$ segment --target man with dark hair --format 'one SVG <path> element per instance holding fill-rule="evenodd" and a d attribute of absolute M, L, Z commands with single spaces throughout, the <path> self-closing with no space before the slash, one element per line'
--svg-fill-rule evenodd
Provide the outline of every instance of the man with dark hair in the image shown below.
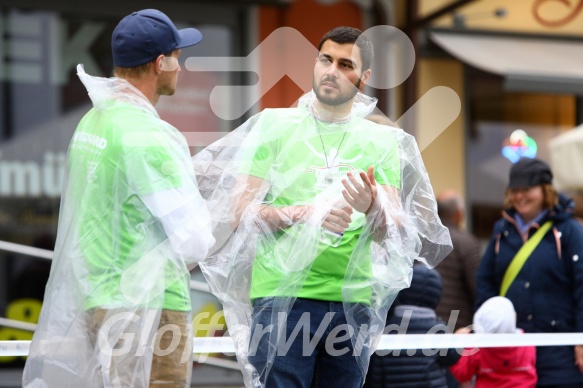
<path fill-rule="evenodd" d="M 365 119 L 376 106 L 376 100 L 359 92 L 371 78 L 372 43 L 360 30 L 341 26 L 327 33 L 320 44 L 313 71 L 313 90 L 302 97 L 295 108 L 267 109 L 253 117 L 240 127 L 196 156 L 195 165 L 203 175 L 208 171 L 219 171 L 222 175 L 205 180 L 204 195 L 217 204 L 232 201 L 231 213 L 221 214 L 219 206 L 213 206 L 211 213 L 221 223 L 227 220 L 238 227 L 222 248 L 201 265 L 212 289 L 222 300 L 230 335 L 234 339 L 247 387 L 307 387 L 311 386 L 358 387 L 364 383 L 370 355 L 383 330 L 387 311 L 397 292 L 408 284 L 414 259 L 426 248 L 428 261 L 439 261 L 448 251 L 450 241 L 446 229 L 438 222 L 433 194 L 414 139 L 399 129 L 378 124 Z"/>
<path fill-rule="evenodd" d="M 358 47 L 362 64 L 362 71 L 370 70 L 374 55 L 374 51 L 372 43 L 366 36 L 361 35 L 361 31 L 350 27 L 342 26 L 344 27 L 338 27 L 331 30 L 324 35 L 320 41 L 318 47 L 318 51 L 320 52 L 325 42 L 329 40 L 339 44 L 354 44 Z M 357 88 L 360 84 L 356 84 Z"/>
<path fill-rule="evenodd" d="M 190 387 L 192 362 L 192 338 L 189 270 L 205 258 L 214 241 L 211 233 L 210 216 L 198 190 L 186 141 L 177 129 L 159 118 L 154 107 L 161 95 L 172 95 L 176 88 L 181 48 L 197 44 L 203 37 L 195 28 L 178 30 L 167 16 L 158 10 L 148 9 L 127 15 L 115 28 L 112 38 L 112 51 L 116 77 L 107 79 L 89 76 L 78 65 L 78 75 L 86 87 L 94 106 L 79 123 L 69 147 L 67 178 L 64 185 L 54 258 L 38 328 L 33 339 L 23 378 L 23 386 L 102 387 Z"/>
<path fill-rule="evenodd" d="M 314 262 L 289 313 L 286 338 L 289 338 L 295 327 L 291 324 L 299 321 L 303 313 L 309 312 L 310 338 L 330 311 L 338 315 L 330 321 L 328 330 L 348 324 L 343 313 L 341 289 L 346 266 L 358 239 L 359 230 L 347 231 L 355 210 L 363 215 L 369 213 L 375 202 L 376 188 L 373 167 L 362 163 L 348 167 L 340 167 L 350 149 L 354 149 L 353 136 L 348 130 L 353 101 L 360 88 L 364 87 L 370 76 L 370 56 L 365 59 L 356 42 L 362 32 L 353 28 L 340 27 L 326 34 L 319 46 L 312 84 L 316 99 L 312 105 L 314 122 L 309 122 L 310 126 L 316 126 L 319 135 L 325 164 L 317 166 L 325 173 L 316 176 L 315 186 L 321 189 L 339 176 L 355 182 L 343 206 L 333 209 L 323 223 L 324 227 L 341 238 L 341 244 L 325 249 Z M 256 353 L 251 349 L 250 361 L 255 367 L 266 387 L 305 387 L 312 383 L 333 386 L 361 386 L 365 376 L 353 354 L 354 349 L 349 338 L 340 344 L 351 348 L 347 354 L 335 357 L 324 349 L 318 349 L 306 358 L 301 339 L 296 339 L 285 356 L 276 356 L 270 372 L 267 368 L 267 343 L 258 343 Z M 253 281 L 251 287 L 251 298 L 253 302 L 253 330 L 258 329 L 257 325 L 267 326 L 271 318 L 271 306 L 282 276 L 273 272 L 265 259 L 265 255 L 261 254 L 253 269 Z M 392 177 L 392 181 L 381 181 L 386 187 L 388 193 L 398 186 L 398 159 L 385 159 L 384 175 Z M 266 205 L 263 210 L 265 222 L 279 226 L 287 221 L 278 214 L 284 210 Z M 297 206 L 291 205 L 292 220 L 299 220 L 313 205 Z M 257 162 L 248 179 L 260 181 L 266 176 Z M 356 168 L 367 172 L 360 172 L 362 183 L 357 183 L 353 173 Z M 366 41 L 368 46 L 370 42 L 364 36 L 360 41 Z M 373 158 L 379 160 L 382 154 Z"/>
<path fill-rule="evenodd" d="M 290 338 L 303 314 L 307 312 L 311 339 L 329 312 L 335 313 L 328 325 L 327 332 L 349 324 L 343 313 L 342 283 L 351 254 L 355 248 L 361 229 L 348 230 L 356 211 L 361 216 L 373 218 L 377 211 L 372 211 L 377 191 L 372 161 L 381 163 L 382 174 L 386 179 L 379 179 L 388 195 L 395 197 L 399 183 L 399 163 L 397 154 L 370 150 L 373 157 L 348 165 L 346 157 L 355 151 L 355 135 L 344 128 L 355 123 L 350 118 L 355 96 L 370 78 L 372 49 L 370 41 L 357 28 L 339 27 L 327 33 L 319 46 L 313 77 L 313 90 L 316 97 L 311 105 L 313 116 L 307 124 L 316 130 L 321 142 L 319 152 L 324 153 L 324 166 L 321 158 L 314 158 L 310 149 L 318 146 L 318 141 L 301 151 L 305 157 L 312 158 L 324 174 L 316 175 L 315 188 L 322 190 L 334 180 L 344 178 L 346 192 L 343 205 L 332 209 L 322 224 L 332 238 L 338 237 L 339 241 L 333 242 L 316 259 L 306 277 L 287 318 L 286 338 Z M 325 337 L 310 356 L 305 356 L 307 349 L 303 349 L 301 338 L 291 339 L 293 343 L 286 355 L 276 357 L 269 371 L 267 338 L 263 336 L 258 344 L 252 343 L 249 358 L 266 387 L 306 387 L 312 384 L 334 386 L 361 386 L 364 380 L 364 371 L 358 366 L 358 358 L 353 356 L 354 348 L 350 339 L 343 340 L 337 345 L 349 347 L 350 351 L 337 357 L 324 348 Z M 253 302 L 253 317 L 252 330 L 268 326 L 272 313 L 273 297 L 278 295 L 278 286 L 286 277 L 271 268 L 266 254 L 260 252 L 253 270 L 253 280 L 251 286 L 251 298 Z M 296 198 L 295 204 L 286 208 L 266 206 L 262 209 L 264 222 L 280 227 L 288 221 L 279 214 L 289 210 L 292 221 L 298 221 L 313 211 L 313 205 L 295 205 L 304 194 L 298 192 L 289 196 Z M 265 163 L 259 161 L 251 168 L 250 179 L 258 182 L 250 187 L 259 187 L 262 180 L 266 178 Z M 367 306 L 359 300 L 355 300 L 354 306 L 361 305 L 360 325 L 366 322 Z M 301 155 L 290 153 L 285 156 L 290 161 L 303 158 Z M 361 170 L 359 183 L 352 171 Z M 371 47 L 369 51 L 361 52 L 360 46 Z"/>

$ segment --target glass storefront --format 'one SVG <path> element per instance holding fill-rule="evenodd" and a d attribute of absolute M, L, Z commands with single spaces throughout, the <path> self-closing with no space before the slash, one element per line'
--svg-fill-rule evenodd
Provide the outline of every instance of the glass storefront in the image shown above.
<path fill-rule="evenodd" d="M 504 89 L 504 81 L 501 77 L 466 66 L 467 115 L 469 119 L 466 135 L 466 175 L 467 201 L 472 207 L 468 209 L 473 233 L 482 238 L 489 238 L 495 221 L 499 219 L 503 206 L 503 197 L 511 164 L 521 156 L 535 156 L 550 163 L 548 143 L 552 138 L 576 126 L 576 97 L 569 95 L 510 92 Z"/>

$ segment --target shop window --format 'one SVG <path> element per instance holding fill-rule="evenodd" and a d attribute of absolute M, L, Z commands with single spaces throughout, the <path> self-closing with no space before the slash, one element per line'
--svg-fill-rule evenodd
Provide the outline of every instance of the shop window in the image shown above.
<path fill-rule="evenodd" d="M 506 92 L 503 86 L 503 78 L 498 76 L 467 67 L 467 94 L 469 122 L 466 139 L 466 175 L 468 203 L 470 207 L 471 229 L 478 237 L 489 238 L 494 224 L 503 209 L 503 196 L 507 184 L 512 155 L 503 155 L 503 147 L 508 144 L 511 135 L 520 129 L 525 133 L 531 148 L 536 147 L 536 156 L 550 163 L 548 144 L 550 139 L 576 126 L 576 98 L 570 95 Z"/>

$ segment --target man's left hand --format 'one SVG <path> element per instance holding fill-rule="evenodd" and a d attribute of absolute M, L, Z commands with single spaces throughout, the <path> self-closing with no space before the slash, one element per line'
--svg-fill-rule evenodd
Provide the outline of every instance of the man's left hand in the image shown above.
<path fill-rule="evenodd" d="M 377 192 L 376 181 L 374 177 L 374 167 L 370 166 L 367 172 L 360 172 L 360 176 L 362 183 L 357 180 L 351 172 L 347 173 L 347 179 L 343 179 L 342 182 L 345 188 L 342 192 L 344 198 L 350 206 L 361 213 L 366 213 L 373 205 L 376 199 Z"/>

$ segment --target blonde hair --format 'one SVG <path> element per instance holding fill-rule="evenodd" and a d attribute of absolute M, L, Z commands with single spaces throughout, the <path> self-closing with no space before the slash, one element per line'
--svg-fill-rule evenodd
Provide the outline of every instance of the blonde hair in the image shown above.
<path fill-rule="evenodd" d="M 155 60 L 154 60 L 147 63 L 137 66 L 129 68 L 121 67 L 117 67 L 119 66 L 114 67 L 114 76 L 125 79 L 132 78 L 140 78 L 149 72 L 151 68 L 154 64 Z M 172 56 L 174 52 L 181 49 L 175 49 L 163 55 L 166 57 Z"/>
<path fill-rule="evenodd" d="M 555 188 L 550 184 L 546 183 L 541 185 L 543 192 L 543 210 L 551 209 L 558 204 L 558 194 Z M 505 192 L 504 197 L 504 207 L 507 209 L 513 207 L 511 199 L 512 189 L 508 188 Z"/>
<path fill-rule="evenodd" d="M 119 78 L 125 78 L 123 79 L 132 78 L 140 78 L 144 75 L 148 73 L 153 65 L 153 61 L 138 66 L 129 68 L 116 66 L 114 69 L 114 75 Z"/>

